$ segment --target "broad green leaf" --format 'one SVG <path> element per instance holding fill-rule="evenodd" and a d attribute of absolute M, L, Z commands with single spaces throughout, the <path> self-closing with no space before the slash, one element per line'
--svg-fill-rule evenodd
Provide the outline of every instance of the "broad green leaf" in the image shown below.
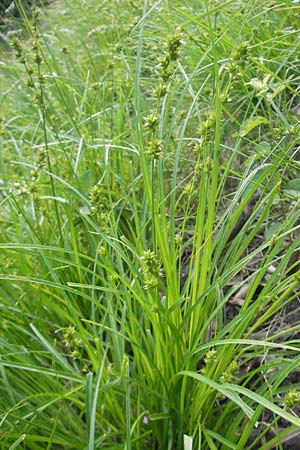
<path fill-rule="evenodd" d="M 81 187 L 84 191 L 88 192 L 89 189 L 92 183 L 92 174 L 91 170 L 86 170 L 80 177 L 79 179 Z"/>
<path fill-rule="evenodd" d="M 262 124 L 268 123 L 268 121 L 265 117 L 261 116 L 257 116 L 249 119 L 241 125 L 240 130 L 240 136 L 243 137 L 244 137 L 252 131 L 253 129 Z"/>
<path fill-rule="evenodd" d="M 294 191 L 298 193 L 300 193 L 300 178 L 296 178 L 291 180 L 284 186 L 284 190 L 290 191 Z"/>
<path fill-rule="evenodd" d="M 263 141 L 256 145 L 253 150 L 256 154 L 262 155 L 266 155 L 266 154 L 270 153 L 271 149 L 271 145 L 267 142 Z"/>
<path fill-rule="evenodd" d="M 282 223 L 280 222 L 273 222 L 270 227 L 266 230 L 265 235 L 265 239 L 268 241 L 273 235 L 277 233 L 277 232 L 280 228 L 282 225 Z"/>
<path fill-rule="evenodd" d="M 248 195 L 251 190 L 252 192 L 253 186 L 257 185 L 256 186 L 257 188 L 261 185 L 263 181 L 270 173 L 270 166 L 265 165 L 263 166 L 255 168 L 251 173 L 250 173 L 247 181 L 248 181 L 247 185 L 240 199 L 244 199 Z"/>
<path fill-rule="evenodd" d="M 276 83 L 278 84 L 272 85 L 273 92 L 272 94 L 272 98 L 274 98 L 281 92 L 285 89 L 285 85 L 280 83 Z"/>

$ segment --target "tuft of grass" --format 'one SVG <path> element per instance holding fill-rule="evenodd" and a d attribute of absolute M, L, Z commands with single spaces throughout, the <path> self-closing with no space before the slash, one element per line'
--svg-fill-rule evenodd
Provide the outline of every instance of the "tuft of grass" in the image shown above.
<path fill-rule="evenodd" d="M 43 12 L 35 9 L 29 20 L 20 1 L 15 1 L 26 28 L 25 34 L 5 36 L 13 49 L 2 48 L 2 65 L 1 170 L 0 304 L 1 312 L 0 448 L 130 449 L 265 449 L 280 445 L 299 428 L 299 382 L 293 383 L 291 378 L 299 366 L 299 322 L 279 324 L 299 300 L 299 123 L 298 64 L 299 39 L 296 19 L 300 8 L 287 2 L 252 0 L 247 2 L 189 1 L 76 1 L 61 0 Z"/>

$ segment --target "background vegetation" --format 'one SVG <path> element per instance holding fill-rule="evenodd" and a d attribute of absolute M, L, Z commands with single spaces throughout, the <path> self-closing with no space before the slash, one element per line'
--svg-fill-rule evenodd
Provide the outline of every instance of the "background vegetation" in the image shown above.
<path fill-rule="evenodd" d="M 292 440 L 299 431 L 299 201 L 299 3 L 286 0 L 217 1 L 59 0 L 42 13 L 34 10 L 29 20 L 19 0 L 15 2 L 26 28 L 3 35 L 1 62 L 1 186 L 0 289 L 1 329 L 0 440 L 2 449 L 185 449 L 251 449 L 292 448 Z"/>

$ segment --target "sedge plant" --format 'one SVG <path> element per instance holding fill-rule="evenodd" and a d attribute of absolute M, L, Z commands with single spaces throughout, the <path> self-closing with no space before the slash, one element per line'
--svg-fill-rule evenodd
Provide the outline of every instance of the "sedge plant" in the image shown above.
<path fill-rule="evenodd" d="M 5 80 L 1 82 L 6 107 L 2 118 L 1 185 L 1 357 L 0 448 L 132 449 L 205 450 L 282 448 L 299 431 L 299 382 L 289 382 L 299 367 L 299 322 L 280 327 L 283 319 L 299 300 L 299 193 L 297 48 L 300 40 L 287 4 L 252 0 L 239 8 L 234 1 L 179 2 L 151 1 L 102 2 L 59 1 L 61 10 L 27 18 L 21 2 L 16 2 L 28 31 L 21 37 L 12 39 L 13 52 L 3 55 Z"/>

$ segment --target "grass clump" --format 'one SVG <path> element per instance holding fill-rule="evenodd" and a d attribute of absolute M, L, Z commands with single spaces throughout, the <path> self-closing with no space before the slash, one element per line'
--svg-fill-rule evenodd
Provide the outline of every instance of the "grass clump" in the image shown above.
<path fill-rule="evenodd" d="M 1 399 L 0 436 L 2 448 L 139 449 L 267 449 L 287 443 L 300 427 L 297 369 L 299 365 L 299 321 L 286 319 L 299 302 L 299 211 L 298 62 L 299 38 L 294 19 L 299 9 L 296 3 L 290 12 L 289 3 L 254 0 L 240 4 L 233 1 L 173 2 L 164 1 L 86 2 L 60 0 L 58 13 L 49 8 L 43 17 L 35 10 L 31 20 L 27 19 L 20 2 L 16 2 L 29 32 L 28 40 L 12 37 L 13 51 L 2 54 L 2 102 L 5 106 L 1 123 L 1 304 Z"/>

